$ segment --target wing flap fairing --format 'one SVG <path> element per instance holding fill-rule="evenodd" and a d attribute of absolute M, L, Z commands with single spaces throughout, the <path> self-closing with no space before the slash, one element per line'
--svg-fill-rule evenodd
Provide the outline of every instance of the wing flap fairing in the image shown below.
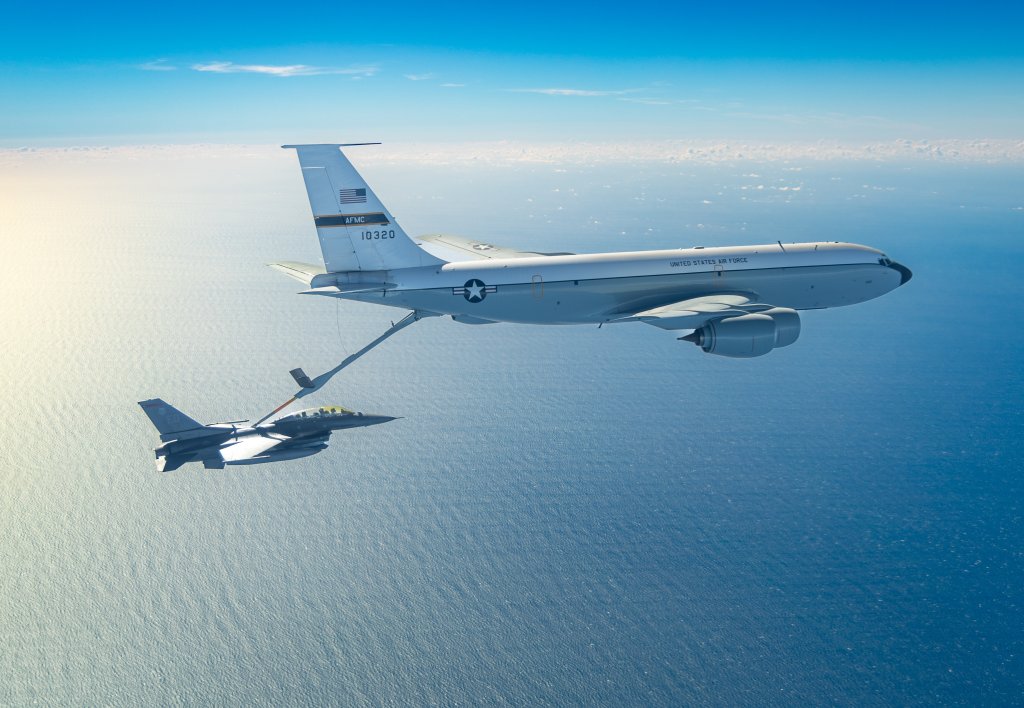
<path fill-rule="evenodd" d="M 738 294 L 718 294 L 692 298 L 636 313 L 632 318 L 668 330 L 697 329 L 710 320 L 733 316 L 742 316 L 761 309 L 766 309 L 771 306 L 752 303 L 749 296 Z"/>

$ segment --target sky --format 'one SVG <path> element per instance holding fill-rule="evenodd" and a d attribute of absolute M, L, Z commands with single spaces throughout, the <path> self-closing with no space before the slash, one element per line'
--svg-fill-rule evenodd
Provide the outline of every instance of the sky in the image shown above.
<path fill-rule="evenodd" d="M 479 13 L 440 3 L 50 3 L 4 0 L 0 10 L 0 550 L 0 704 L 55 703 L 474 703 L 697 703 L 865 703 L 1010 704 L 1021 695 L 1021 379 L 1024 204 L 1024 3 L 573 3 L 481 4 Z M 385 141 L 350 155 L 409 233 L 456 233 L 521 249 L 582 252 L 840 239 L 881 248 L 915 272 L 907 287 L 860 306 L 808 313 L 798 344 L 752 362 L 710 356 L 654 327 L 465 327 L 433 317 L 376 350 L 318 400 L 406 418 L 333 441 L 331 449 L 305 460 L 217 474 L 153 472 L 154 432 L 134 402 L 159 395 L 204 422 L 260 416 L 295 392 L 289 369 L 322 372 L 384 330 L 395 310 L 296 295 L 300 287 L 264 264 L 321 256 L 297 162 L 280 143 Z M 908 153 L 1010 163 L 913 165 L 842 160 Z"/>
<path fill-rule="evenodd" d="M 303 3 L 294 7 L 185 2 L 172 6 L 117 3 L 50 5 L 18 1 L 5 4 L 0 33 L 0 147 L 102 144 L 385 140 L 422 142 L 725 139 L 772 141 L 1012 140 L 1024 137 L 1024 44 L 1019 37 L 1024 11 L 1019 4 L 988 2 L 942 4 L 868 3 L 833 7 L 823 3 L 743 4 L 526 2 L 479 10 L 443 3 Z"/>

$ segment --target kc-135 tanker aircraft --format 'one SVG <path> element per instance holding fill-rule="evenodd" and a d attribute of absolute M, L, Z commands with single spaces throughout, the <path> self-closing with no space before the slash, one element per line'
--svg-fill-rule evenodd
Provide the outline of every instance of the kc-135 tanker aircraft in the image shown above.
<path fill-rule="evenodd" d="M 308 286 L 304 293 L 376 303 L 412 311 L 393 330 L 424 317 L 446 315 L 461 323 L 598 324 L 640 322 L 669 330 L 690 331 L 679 339 L 694 343 L 706 353 L 737 358 L 758 357 L 797 341 L 801 326 L 798 311 L 850 305 L 876 298 L 908 282 L 912 271 L 873 248 L 850 243 L 822 242 L 584 254 L 523 252 L 449 235 L 435 234 L 413 238 L 407 235 L 339 148 L 362 144 L 284 145 L 297 153 L 323 255 L 324 266 L 289 261 L 270 264 Z"/>
<path fill-rule="evenodd" d="M 290 373 L 301 388 L 294 396 L 249 426 L 229 423 L 204 426 L 159 399 L 139 402 L 160 433 L 162 445 L 155 450 L 158 471 L 170 471 L 188 462 L 202 462 L 206 467 L 267 462 L 313 455 L 325 448 L 332 430 L 383 423 L 395 418 L 359 414 L 333 407 L 287 413 L 288 406 L 323 387 L 336 374 L 395 333 L 424 317 L 446 315 L 461 323 L 597 324 L 639 322 L 688 333 L 678 338 L 696 344 L 706 353 L 737 358 L 758 357 L 797 341 L 801 326 L 798 311 L 854 304 L 878 297 L 911 280 L 911 271 L 874 248 L 850 243 L 824 242 L 586 254 L 523 252 L 449 235 L 408 236 L 340 150 L 344 144 L 283 145 L 296 150 L 320 242 L 324 266 L 286 261 L 271 265 L 307 285 L 306 293 L 382 304 L 410 311 L 381 335 L 329 371 L 311 379 L 298 367 Z"/>

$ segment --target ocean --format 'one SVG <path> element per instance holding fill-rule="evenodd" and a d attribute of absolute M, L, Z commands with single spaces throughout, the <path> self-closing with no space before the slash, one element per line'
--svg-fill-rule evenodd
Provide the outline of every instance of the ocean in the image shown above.
<path fill-rule="evenodd" d="M 966 705 L 1019 703 L 1024 692 L 1024 416 L 1024 285 L 1024 172 L 1019 165 L 930 160 L 877 161 L 421 161 L 353 154 L 370 183 L 411 234 L 445 231 L 517 248 L 575 252 L 845 239 L 879 248 L 915 272 L 910 284 L 868 304 L 805 313 L 799 342 L 760 359 L 734 360 L 709 356 L 667 332 L 637 323 L 602 327 L 468 326 L 437 318 L 416 323 L 343 372 L 312 401 L 403 417 L 386 425 L 334 434 L 329 450 L 302 460 L 213 471 L 192 464 L 166 475 L 154 469 L 155 432 L 135 402 L 159 396 L 202 422 L 257 418 L 292 395 L 291 368 L 319 374 L 384 330 L 402 311 L 297 295 L 300 285 L 265 266 L 275 260 L 318 260 L 319 252 L 294 154 L 272 147 L 206 147 L 0 153 L 0 705 L 311 705 Z"/>

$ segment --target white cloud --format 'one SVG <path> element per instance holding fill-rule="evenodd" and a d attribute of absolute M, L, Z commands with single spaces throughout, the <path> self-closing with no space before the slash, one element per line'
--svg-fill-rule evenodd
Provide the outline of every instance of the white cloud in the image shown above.
<path fill-rule="evenodd" d="M 675 101 L 661 99 L 641 98 L 625 98 L 621 97 L 617 100 L 627 102 L 648 105 L 671 105 L 679 102 Z"/>
<path fill-rule="evenodd" d="M 404 77 L 405 78 L 412 81 L 422 81 L 432 79 L 436 76 L 431 73 L 425 73 L 423 74 L 405 74 Z"/>
<path fill-rule="evenodd" d="M 443 83 L 439 86 L 449 88 L 458 88 L 465 87 L 465 84 L 459 83 Z"/>
<path fill-rule="evenodd" d="M 360 78 L 374 75 L 379 70 L 373 66 L 340 68 L 320 67 L 302 64 L 283 65 L 239 64 L 231 62 L 220 61 L 195 64 L 191 66 L 195 71 L 225 74 L 242 73 L 252 73 L 283 77 L 323 75 L 349 75 Z"/>
<path fill-rule="evenodd" d="M 146 62 L 137 66 L 136 68 L 147 71 L 173 71 L 177 69 L 177 67 L 166 63 L 167 59 L 160 59 L 152 61 Z"/>
<path fill-rule="evenodd" d="M 526 93 L 531 93 L 556 96 L 580 96 L 587 97 L 610 96 L 617 96 L 637 91 L 637 89 L 617 90 L 597 90 L 562 88 L 528 88 L 526 89 L 506 89 L 511 92 Z"/>

